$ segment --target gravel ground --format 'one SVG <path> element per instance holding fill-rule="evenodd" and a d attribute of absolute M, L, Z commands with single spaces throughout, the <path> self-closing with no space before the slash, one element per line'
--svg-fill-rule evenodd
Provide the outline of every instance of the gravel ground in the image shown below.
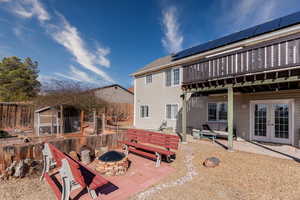
<path fill-rule="evenodd" d="M 198 175 L 194 176 L 192 180 L 182 185 L 163 189 L 145 199 L 168 200 L 174 199 L 197 200 L 205 200 L 209 199 L 218 200 L 281 200 L 299 200 L 300 196 L 300 163 L 290 160 L 275 158 L 267 156 L 237 151 L 231 153 L 218 146 L 206 141 L 197 141 L 188 145 L 193 148 L 194 156 L 193 163 L 196 169 Z M 179 156 L 173 166 L 178 169 L 177 173 L 169 177 L 157 185 L 162 185 L 168 183 L 172 183 L 181 177 L 186 175 L 187 171 L 183 161 L 184 157 L 184 152 L 179 152 Z M 218 157 L 221 161 L 220 166 L 213 168 L 205 168 L 202 164 L 205 159 L 212 156 Z M 139 199 L 138 195 L 131 199 Z"/>
<path fill-rule="evenodd" d="M 147 193 L 147 191 L 152 190 L 151 194 L 142 199 L 157 200 L 172 200 L 177 199 L 194 200 L 206 200 L 210 199 L 215 200 L 293 200 L 299 200 L 300 196 L 300 163 L 290 160 L 275 158 L 267 156 L 237 151 L 231 153 L 218 146 L 206 141 L 198 141 L 188 144 L 188 148 L 182 147 L 183 151 L 178 152 L 176 161 L 171 165 L 177 169 L 177 172 L 142 193 Z M 35 199 L 50 200 L 55 199 L 51 189 L 45 182 L 39 182 L 38 178 L 30 179 L 26 178 L 21 180 L 14 180 L 6 182 L 0 182 L 0 200 L 37 200 Z M 221 161 L 220 166 L 213 168 L 206 168 L 202 166 L 202 162 L 207 158 L 213 156 L 218 157 Z M 187 157 L 188 152 L 194 152 L 191 160 L 193 168 L 184 160 L 191 157 Z M 173 184 L 186 176 L 193 175 L 182 184 Z M 141 199 L 141 193 L 131 199 Z M 160 187 L 164 185 L 171 185 L 171 187 Z M 191 172 L 190 168 L 196 172 Z"/>
<path fill-rule="evenodd" d="M 56 199 L 54 194 L 51 189 L 45 182 L 45 181 L 40 182 L 38 178 L 22 178 L 24 179 L 16 180 L 11 180 L 3 182 L 0 182 L 0 200 L 52 200 Z"/>

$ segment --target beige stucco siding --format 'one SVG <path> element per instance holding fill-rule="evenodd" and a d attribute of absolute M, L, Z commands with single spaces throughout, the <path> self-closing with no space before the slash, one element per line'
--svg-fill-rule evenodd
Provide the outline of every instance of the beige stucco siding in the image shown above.
<path fill-rule="evenodd" d="M 181 132 L 181 126 L 182 124 L 181 119 L 182 101 L 180 97 L 182 93 L 181 86 L 171 87 L 165 87 L 165 72 L 163 71 L 152 74 L 152 84 L 145 84 L 145 76 L 142 76 L 135 79 L 135 127 L 145 129 L 152 129 L 157 130 L 165 119 L 168 127 L 173 127 L 177 132 Z M 239 93 L 235 93 L 234 98 L 234 125 L 238 136 L 248 140 L 250 137 L 250 102 L 257 100 L 276 100 L 293 99 L 294 103 L 294 121 L 293 136 L 294 144 L 298 145 L 300 129 L 300 90 L 292 90 L 288 91 L 280 91 L 252 93 L 245 94 Z M 210 102 L 227 102 L 227 94 L 217 94 L 219 95 L 201 96 L 195 96 L 188 98 L 187 117 L 187 129 L 190 134 L 192 128 L 201 128 L 203 124 L 208 123 L 213 129 L 224 129 L 228 126 L 226 122 L 208 122 L 207 115 L 207 104 Z M 179 106 L 178 119 L 176 120 L 166 120 L 166 108 L 166 104 L 178 104 Z M 149 105 L 149 118 L 140 118 L 140 105 Z"/>
<path fill-rule="evenodd" d="M 247 94 L 234 94 L 234 127 L 236 128 L 238 136 L 248 140 L 250 137 L 250 102 L 257 100 L 275 100 L 294 99 L 294 144 L 298 146 L 300 127 L 300 90 L 294 90 L 292 91 L 264 92 Z M 212 96 L 195 97 L 189 99 L 188 116 L 188 126 L 195 128 L 201 128 L 202 124 L 208 123 L 212 128 L 217 129 L 225 129 L 227 125 L 226 123 L 218 123 L 208 122 L 207 117 L 207 102 L 220 102 L 227 101 L 227 97 L 224 93 L 224 95 Z"/>
<path fill-rule="evenodd" d="M 235 125 L 240 135 L 241 136 L 247 139 L 250 139 L 250 131 L 249 133 L 250 127 L 250 101 L 257 100 L 267 100 L 288 99 L 293 99 L 294 101 L 294 137 L 295 145 L 298 145 L 299 136 L 300 124 L 300 91 L 298 90 L 295 90 L 291 91 L 287 91 L 271 92 L 261 93 L 245 94 L 240 96 L 241 102 L 237 105 L 238 113 L 238 121 L 235 122 Z"/>
<path fill-rule="evenodd" d="M 180 96 L 182 92 L 180 85 L 176 86 L 166 87 L 165 84 L 165 71 L 161 71 L 152 74 L 152 83 L 148 84 L 145 83 L 145 76 L 140 76 L 135 79 L 135 128 L 150 129 L 158 129 L 163 122 L 163 121 L 167 121 L 167 126 L 175 129 L 177 125 L 177 120 L 166 120 L 166 104 L 179 104 L 179 111 L 181 108 L 181 100 Z M 140 118 L 140 105 L 149 105 L 149 118 Z M 182 69 L 180 69 L 180 77 L 182 77 Z"/>

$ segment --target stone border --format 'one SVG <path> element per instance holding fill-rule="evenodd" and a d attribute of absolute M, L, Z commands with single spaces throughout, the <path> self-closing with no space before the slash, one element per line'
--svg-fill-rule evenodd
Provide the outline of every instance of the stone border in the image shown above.
<path fill-rule="evenodd" d="M 184 184 L 187 182 L 191 181 L 193 178 L 193 177 L 198 175 L 198 173 L 195 169 L 194 165 L 193 165 L 192 161 L 194 157 L 192 150 L 192 148 L 187 146 L 181 146 L 183 147 L 182 150 L 185 151 L 184 163 L 187 170 L 187 172 L 185 176 L 183 176 L 176 180 L 171 182 L 158 185 L 151 188 L 150 189 L 139 194 L 138 194 L 136 199 L 141 200 L 145 200 L 152 195 L 153 195 L 160 192 L 164 189 L 168 188 L 173 187 Z"/>

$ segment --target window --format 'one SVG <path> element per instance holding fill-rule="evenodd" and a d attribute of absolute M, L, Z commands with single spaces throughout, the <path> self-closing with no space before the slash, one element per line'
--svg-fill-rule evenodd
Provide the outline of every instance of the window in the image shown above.
<path fill-rule="evenodd" d="M 144 105 L 140 106 L 140 116 L 141 118 L 145 118 L 149 117 L 149 106 L 147 105 Z"/>
<path fill-rule="evenodd" d="M 178 105 L 176 104 L 167 104 L 166 107 L 166 118 L 169 119 L 176 119 L 177 117 L 178 109 Z"/>
<path fill-rule="evenodd" d="M 165 71 L 165 85 L 168 87 L 178 85 L 180 84 L 180 69 L 178 68 L 174 68 L 176 69 L 169 69 Z"/>
<path fill-rule="evenodd" d="M 152 74 L 148 74 L 150 75 L 146 75 L 146 84 L 152 83 Z"/>
<path fill-rule="evenodd" d="M 208 103 L 208 121 L 226 121 L 227 119 L 227 103 L 221 102 L 217 103 Z"/>
<path fill-rule="evenodd" d="M 172 75 L 172 71 L 171 70 L 167 70 L 165 73 L 166 81 L 166 86 L 171 86 L 172 84 L 172 80 L 171 82 L 172 78 L 171 80 Z"/>
<path fill-rule="evenodd" d="M 180 73 L 179 68 L 175 69 L 173 71 L 173 85 L 179 85 L 180 79 Z"/>

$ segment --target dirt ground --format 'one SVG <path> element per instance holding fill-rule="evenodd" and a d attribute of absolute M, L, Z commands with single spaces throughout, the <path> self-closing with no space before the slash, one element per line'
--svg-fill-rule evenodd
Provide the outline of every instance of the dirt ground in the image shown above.
<path fill-rule="evenodd" d="M 206 141 L 198 141 L 188 145 L 193 148 L 194 156 L 193 164 L 196 168 L 198 175 L 193 178 L 193 180 L 183 185 L 165 189 L 147 199 L 166 200 L 177 199 L 194 200 L 206 200 L 210 199 L 217 200 L 300 200 L 300 163 L 290 160 L 277 158 L 250 153 L 236 151 L 234 152 L 228 152 L 221 147 Z M 169 183 L 184 175 L 186 172 L 183 161 L 184 158 L 181 154 L 173 165 L 178 169 L 176 174 L 170 176 L 161 183 Z M 220 166 L 213 168 L 205 168 L 202 164 L 205 159 L 212 156 L 217 157 L 221 160 Z"/>
<path fill-rule="evenodd" d="M 187 145 L 193 149 L 194 155 L 193 163 L 199 175 L 193 177 L 192 181 L 186 183 L 182 185 L 164 189 L 160 192 L 156 193 L 147 199 L 166 200 L 182 199 L 189 200 L 206 200 L 210 199 L 215 200 L 292 200 L 299 200 L 300 196 L 300 163 L 290 160 L 275 158 L 267 156 L 237 151 L 233 152 L 228 152 L 221 147 L 206 141 L 198 141 Z M 33 200 L 37 199 L 48 200 L 55 198 L 49 186 L 43 182 L 39 182 L 38 178 L 32 179 L 24 179 L 16 181 L 0 182 L 0 200 Z M 176 160 L 172 165 L 177 169 L 177 172 L 155 185 L 172 182 L 185 175 L 186 171 L 184 163 L 184 153 L 179 151 Z M 213 168 L 206 168 L 201 165 L 205 158 L 212 156 L 218 157 L 221 161 L 220 166 Z M 131 199 L 137 199 L 136 196 Z"/>
<path fill-rule="evenodd" d="M 0 182 L 0 200 L 54 200 L 56 199 L 54 194 L 51 189 L 44 181 L 40 182 L 38 177 L 34 178 L 24 178 L 20 180 L 11 180 L 3 182 Z"/>

